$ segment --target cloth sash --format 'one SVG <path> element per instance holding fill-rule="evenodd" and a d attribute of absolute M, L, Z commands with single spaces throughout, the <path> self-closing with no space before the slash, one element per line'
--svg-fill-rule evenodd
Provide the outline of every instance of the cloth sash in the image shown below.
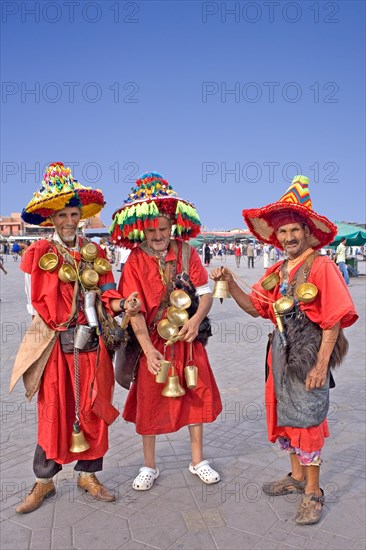
<path fill-rule="evenodd" d="M 59 334 L 58 332 L 49 328 L 38 313 L 32 321 L 23 338 L 17 353 L 11 377 L 9 393 L 11 393 L 19 379 L 23 376 L 23 381 L 26 391 L 26 396 L 30 401 L 39 388 L 43 372 L 50 356 Z"/>

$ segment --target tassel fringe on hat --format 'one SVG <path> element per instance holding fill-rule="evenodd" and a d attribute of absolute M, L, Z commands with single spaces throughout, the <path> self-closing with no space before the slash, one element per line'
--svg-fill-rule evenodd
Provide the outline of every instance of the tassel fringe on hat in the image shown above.
<path fill-rule="evenodd" d="M 131 249 L 135 244 L 144 241 L 144 228 L 157 226 L 158 217 L 165 216 L 171 220 L 173 227 L 173 236 L 183 240 L 187 240 L 199 234 L 200 230 L 200 220 L 193 204 L 181 199 L 159 172 L 149 172 L 142 175 L 136 182 L 136 186 L 129 195 L 123 206 L 116 211 L 112 217 L 113 221 L 110 230 L 112 242 Z"/>

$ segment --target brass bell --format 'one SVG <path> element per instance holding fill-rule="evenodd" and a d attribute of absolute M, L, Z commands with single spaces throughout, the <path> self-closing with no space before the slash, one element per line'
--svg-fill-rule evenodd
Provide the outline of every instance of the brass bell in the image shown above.
<path fill-rule="evenodd" d="M 212 296 L 214 298 L 219 298 L 221 303 L 222 303 L 223 299 L 226 298 L 231 298 L 231 296 L 228 289 L 228 285 L 227 281 L 221 280 L 217 281 L 215 281 L 214 288 Z"/>
<path fill-rule="evenodd" d="M 85 437 L 78 423 L 74 423 L 73 430 L 71 437 L 71 444 L 69 450 L 69 451 L 75 453 L 79 453 L 87 450 L 91 447 L 90 446 Z"/>
<path fill-rule="evenodd" d="M 186 393 L 184 389 L 180 384 L 179 382 L 179 378 L 175 373 L 175 369 L 173 365 L 172 367 L 172 373 L 168 378 L 167 382 L 162 391 L 161 395 L 168 397 L 172 397 L 174 398 L 183 396 Z"/>
<path fill-rule="evenodd" d="M 98 253 L 98 249 L 96 245 L 92 243 L 88 243 L 82 247 L 81 250 L 81 254 L 84 260 L 89 262 L 94 260 L 97 257 Z"/>
<path fill-rule="evenodd" d="M 39 260 L 38 265 L 42 270 L 52 272 L 56 270 L 59 260 L 57 254 L 51 252 L 44 254 Z"/>

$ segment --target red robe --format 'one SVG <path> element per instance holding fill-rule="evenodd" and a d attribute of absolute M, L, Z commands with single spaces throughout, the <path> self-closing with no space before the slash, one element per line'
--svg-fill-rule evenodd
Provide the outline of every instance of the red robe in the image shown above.
<path fill-rule="evenodd" d="M 312 303 L 300 303 L 300 308 L 310 320 L 319 325 L 323 330 L 331 328 L 339 322 L 342 329 L 351 326 L 358 318 L 353 302 L 339 270 L 332 260 L 323 256 L 317 256 L 314 261 L 307 281 L 314 284 L 318 289 L 318 295 Z M 268 361 L 270 370 L 265 389 L 268 437 L 271 442 L 275 442 L 280 435 L 290 440 L 291 445 L 308 452 L 320 450 L 324 444 L 324 438 L 329 436 L 329 432 L 327 420 L 325 420 L 318 426 L 306 428 L 282 427 L 277 426 L 276 405 L 276 400 L 272 370 L 272 355 L 270 350 Z M 261 317 L 270 319 L 276 325 L 272 304 L 261 302 L 261 297 L 253 292 L 250 296 L 252 302 Z M 278 284 L 272 291 L 265 291 L 259 283 L 271 273 L 279 270 L 282 262 L 279 262 L 267 269 L 264 276 L 252 287 L 272 300 L 276 300 L 281 297 Z M 302 262 L 291 271 L 289 278 L 290 283 Z"/>
<path fill-rule="evenodd" d="M 153 374 L 148 371 L 146 358 L 143 354 L 139 363 L 137 381 L 129 391 L 123 414 L 125 420 L 135 423 L 137 433 L 144 435 L 164 434 L 174 432 L 187 425 L 214 421 L 222 409 L 220 395 L 211 369 L 206 351 L 203 345 L 197 342 L 193 342 L 193 362 L 198 368 L 198 384 L 195 390 L 188 389 L 185 383 L 183 371 L 188 362 L 190 343 L 178 342 L 167 349 L 166 357 L 169 361 L 174 346 L 174 365 L 181 384 L 186 389 L 186 394 L 178 398 L 165 397 L 161 395 L 164 385 L 156 382 Z M 160 276 L 156 257 L 150 256 L 138 247 L 132 251 L 125 265 L 118 290 L 126 295 L 130 293 L 130 289 L 137 290 L 142 304 L 141 310 L 149 327 L 153 321 L 162 299 L 164 287 Z M 208 276 L 196 251 L 192 247 L 190 256 L 189 273 L 192 283 L 197 287 L 207 284 Z M 160 337 L 155 326 L 149 335 L 155 348 L 164 354 L 164 340 Z M 177 241 L 178 246 L 177 273 L 182 271 L 181 243 Z M 165 258 L 167 262 L 177 258 L 171 245 Z"/>
<path fill-rule="evenodd" d="M 104 420 L 96 416 L 91 408 L 95 395 L 91 399 L 90 386 L 95 374 L 97 351 L 79 353 L 80 379 L 80 420 L 81 428 L 90 446 L 89 450 L 79 453 L 71 453 L 69 450 L 75 415 L 74 384 L 74 354 L 63 354 L 58 338 L 44 371 L 38 395 L 38 444 L 44 449 L 47 459 L 52 459 L 61 465 L 78 460 L 89 460 L 102 457 L 108 449 L 108 427 Z M 74 283 L 62 283 L 58 277 L 58 268 L 53 272 L 46 272 L 39 268 L 38 263 L 42 255 L 51 251 L 57 254 L 57 249 L 46 240 L 39 240 L 29 247 L 23 255 L 20 267 L 24 272 L 31 275 L 31 301 L 33 306 L 52 330 L 65 330 L 57 326 L 67 320 L 70 314 L 74 288 Z M 94 389 L 101 399 L 111 402 L 114 388 L 114 377 L 112 361 L 100 337 L 99 359 Z M 122 298 L 116 290 L 108 290 L 101 296 L 109 313 L 109 299 Z M 112 271 L 100 277 L 99 285 L 114 282 Z M 79 310 L 77 323 L 87 324 L 84 313 Z M 75 256 L 76 262 L 80 262 L 80 253 L 72 252 Z M 104 257 L 103 251 L 98 247 L 98 256 Z M 58 253 L 60 266 L 63 259 Z"/>

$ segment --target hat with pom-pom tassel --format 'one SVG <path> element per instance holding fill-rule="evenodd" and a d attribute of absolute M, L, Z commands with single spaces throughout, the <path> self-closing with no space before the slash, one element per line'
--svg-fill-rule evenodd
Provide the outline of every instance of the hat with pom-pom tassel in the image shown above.
<path fill-rule="evenodd" d="M 136 180 L 136 187 L 132 188 L 131 192 L 121 208 L 116 211 L 112 217 L 113 221 L 110 230 L 112 242 L 121 246 L 131 248 L 145 239 L 144 234 L 144 228 L 157 226 L 158 218 L 162 216 L 169 218 L 173 224 L 172 236 L 183 240 L 187 240 L 199 234 L 200 230 L 200 220 L 194 205 L 180 198 L 161 174 L 149 171 Z"/>
<path fill-rule="evenodd" d="M 308 244 L 310 248 L 318 249 L 332 242 L 337 233 L 337 228 L 330 220 L 325 217 L 318 214 L 313 210 L 308 187 L 309 179 L 301 175 L 297 175 L 292 181 L 291 185 L 279 201 L 257 209 L 247 209 L 242 211 L 244 219 L 249 229 L 255 237 L 262 241 L 273 245 L 280 249 L 282 248 L 276 236 L 277 229 L 281 226 L 293 223 L 300 223 L 305 224 L 309 227 L 310 235 L 308 238 Z"/>
<path fill-rule="evenodd" d="M 31 224 L 41 226 L 52 226 L 53 224 L 51 217 L 54 213 L 68 207 L 78 207 L 81 211 L 81 219 L 85 219 L 93 216 L 100 212 L 105 204 L 103 193 L 99 190 L 94 190 L 81 184 L 73 178 L 70 168 L 65 167 L 62 162 L 56 162 L 49 165 L 46 170 L 39 190 L 35 192 L 32 199 L 23 210 L 21 216 L 24 221 Z"/>

